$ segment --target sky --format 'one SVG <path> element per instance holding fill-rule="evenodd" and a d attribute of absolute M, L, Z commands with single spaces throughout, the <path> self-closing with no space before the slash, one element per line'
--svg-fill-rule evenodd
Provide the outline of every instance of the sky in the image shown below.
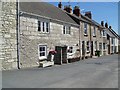
<path fill-rule="evenodd" d="M 77 5 L 79 5 L 81 10 L 81 13 L 84 14 L 84 12 L 89 11 L 93 12 L 92 13 L 92 19 L 98 22 L 99 23 L 101 23 L 101 21 L 104 21 L 105 24 L 107 22 L 109 26 L 112 26 L 112 28 L 117 34 L 118 32 L 118 2 L 78 2 L 80 3 L 76 2 L 68 2 L 70 3 L 66 2 L 62 2 L 64 8 L 65 5 L 69 5 L 69 4 L 73 7 Z M 48 2 L 56 6 L 58 6 L 58 2 Z"/>

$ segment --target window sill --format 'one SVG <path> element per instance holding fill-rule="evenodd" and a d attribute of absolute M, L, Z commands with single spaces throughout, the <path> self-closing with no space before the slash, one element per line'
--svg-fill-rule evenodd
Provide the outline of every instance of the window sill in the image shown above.
<path fill-rule="evenodd" d="M 39 59 L 40 61 L 45 60 L 48 58 L 45 56 L 41 56 L 43 57 L 39 57 Z"/>
<path fill-rule="evenodd" d="M 91 52 L 89 51 L 85 51 L 88 53 L 87 54 Z"/>
<path fill-rule="evenodd" d="M 89 34 L 85 34 L 83 35 L 87 37 L 88 35 Z"/>
<path fill-rule="evenodd" d="M 104 37 L 106 38 L 106 36 L 101 36 Z"/>
<path fill-rule="evenodd" d="M 93 35 L 93 37 L 96 37 L 96 35 Z"/>

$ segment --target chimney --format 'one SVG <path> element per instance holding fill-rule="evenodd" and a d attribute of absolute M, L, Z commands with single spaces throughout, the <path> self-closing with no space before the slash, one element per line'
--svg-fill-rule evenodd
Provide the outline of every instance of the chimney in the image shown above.
<path fill-rule="evenodd" d="M 73 11 L 73 15 L 74 14 L 79 17 L 80 15 L 80 10 L 79 6 L 75 6 Z"/>
<path fill-rule="evenodd" d="M 62 4 L 63 3 L 59 2 L 58 7 L 61 8 L 62 8 Z"/>
<path fill-rule="evenodd" d="M 108 27 L 108 23 L 106 21 L 105 26 L 107 29 Z"/>
<path fill-rule="evenodd" d="M 64 10 L 68 12 L 68 13 L 72 13 L 72 9 L 70 5 L 66 6 L 64 6 Z"/>
<path fill-rule="evenodd" d="M 85 12 L 85 16 L 86 16 L 91 19 L 92 19 L 92 15 L 90 10 L 89 12 Z"/>
<path fill-rule="evenodd" d="M 101 21 L 101 26 L 104 26 L 104 21 Z"/>
<path fill-rule="evenodd" d="M 109 26 L 109 29 L 112 29 L 112 26 Z"/>

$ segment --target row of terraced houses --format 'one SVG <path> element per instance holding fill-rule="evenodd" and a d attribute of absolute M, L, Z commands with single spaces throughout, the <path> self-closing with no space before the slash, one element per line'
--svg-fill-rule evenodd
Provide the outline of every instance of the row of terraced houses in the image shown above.
<path fill-rule="evenodd" d="M 100 56 L 114 54 L 114 53 L 118 53 L 118 47 L 120 39 L 120 36 L 113 30 L 111 26 L 107 26 L 109 25 L 103 21 L 101 21 L 101 25 L 92 19 L 92 15 L 91 12 L 85 12 L 85 15 L 81 14 L 79 6 L 72 7 L 69 5 L 62 7 L 62 2 L 58 3 L 58 7 L 52 5 L 46 2 L 15 2 L 11 2 L 0 2 L 0 12 L 1 16 L 0 18 L 1 28 L 0 26 L 1 47 L 0 58 L 2 62 L 2 70 L 15 69 L 25 68 L 30 67 L 34 67 L 39 66 L 42 61 L 46 60 L 46 62 L 51 62 L 51 56 L 50 52 L 51 50 L 54 54 L 53 60 L 54 64 L 60 64 L 69 63 L 81 60 L 87 58 L 95 58 L 96 56 L 96 51 L 100 51 Z"/>

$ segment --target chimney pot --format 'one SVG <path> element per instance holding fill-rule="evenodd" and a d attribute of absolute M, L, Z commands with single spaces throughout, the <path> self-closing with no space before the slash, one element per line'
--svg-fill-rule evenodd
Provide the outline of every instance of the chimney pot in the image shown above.
<path fill-rule="evenodd" d="M 101 21 L 101 25 L 104 26 L 104 21 Z"/>
<path fill-rule="evenodd" d="M 91 19 L 92 19 L 92 15 L 90 10 L 89 12 L 85 12 L 85 16 L 86 16 Z"/>
<path fill-rule="evenodd" d="M 74 14 L 79 17 L 80 15 L 80 10 L 79 6 L 75 6 L 73 11 L 73 15 Z"/>
<path fill-rule="evenodd" d="M 63 3 L 59 2 L 58 7 L 61 8 L 62 8 L 62 4 Z"/>
<path fill-rule="evenodd" d="M 68 13 L 72 13 L 72 9 L 70 5 L 66 6 L 64 6 L 64 10 L 68 12 Z"/>
<path fill-rule="evenodd" d="M 105 26 L 107 29 L 108 27 L 108 23 L 106 21 Z"/>
<path fill-rule="evenodd" d="M 112 29 L 112 26 L 109 26 L 110 29 Z"/>

